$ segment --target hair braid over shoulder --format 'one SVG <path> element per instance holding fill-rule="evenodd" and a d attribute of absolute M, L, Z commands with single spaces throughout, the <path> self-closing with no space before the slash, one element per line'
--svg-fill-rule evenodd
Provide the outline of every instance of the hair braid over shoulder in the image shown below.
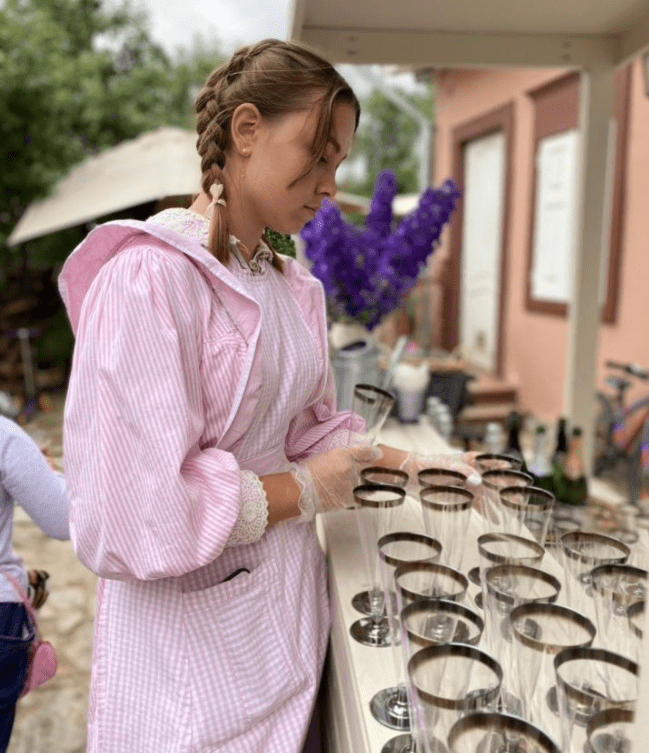
<path fill-rule="evenodd" d="M 223 184 L 224 188 L 223 200 L 227 200 L 222 170 L 225 164 L 225 149 L 227 141 L 227 133 L 220 121 L 222 111 L 219 101 L 220 93 L 224 80 L 220 66 L 211 74 L 197 96 L 196 103 L 197 150 L 201 160 L 201 188 L 209 197 L 211 184 L 218 183 Z M 210 250 L 223 264 L 229 260 L 229 235 L 227 218 L 221 210 L 221 205 L 215 205 L 211 219 L 208 246 Z"/>

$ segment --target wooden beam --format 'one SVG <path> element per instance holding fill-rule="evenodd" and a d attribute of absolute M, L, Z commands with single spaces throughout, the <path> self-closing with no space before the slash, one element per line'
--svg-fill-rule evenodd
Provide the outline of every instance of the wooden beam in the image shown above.
<path fill-rule="evenodd" d="M 629 64 L 633 59 L 639 55 L 649 51 L 649 10 L 647 10 L 642 17 L 636 19 L 634 23 L 630 25 L 625 33 L 621 35 L 617 62 L 619 66 Z"/>
<path fill-rule="evenodd" d="M 367 64 L 393 64 L 430 67 L 569 67 L 611 66 L 616 64 L 620 56 L 620 37 L 616 35 L 598 35 L 483 33 L 434 31 L 349 29 L 342 27 L 319 27 L 306 24 L 301 29 L 296 25 L 296 38 L 320 51 L 324 56 L 336 63 Z"/>

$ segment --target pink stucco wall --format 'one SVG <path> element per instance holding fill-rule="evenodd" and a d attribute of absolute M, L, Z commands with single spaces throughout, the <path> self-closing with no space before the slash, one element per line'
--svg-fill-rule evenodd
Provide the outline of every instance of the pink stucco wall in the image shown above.
<path fill-rule="evenodd" d="M 534 111 L 528 92 L 563 75 L 565 71 L 557 69 L 499 69 L 495 70 L 444 70 L 437 74 L 437 112 L 436 181 L 452 175 L 452 130 L 506 104 L 514 102 L 513 162 L 508 257 L 508 275 L 504 331 L 505 376 L 519 385 L 520 406 L 544 420 L 555 420 L 562 410 L 566 362 L 567 322 L 565 318 L 528 311 L 525 307 L 525 296 L 533 158 Z M 601 325 L 598 359 L 600 385 L 604 371 L 602 365 L 607 358 L 637 362 L 649 368 L 649 99 L 645 95 L 640 60 L 634 63 L 628 149 L 627 192 L 618 314 L 615 325 Z M 448 253 L 448 235 L 438 255 L 442 257 Z"/>

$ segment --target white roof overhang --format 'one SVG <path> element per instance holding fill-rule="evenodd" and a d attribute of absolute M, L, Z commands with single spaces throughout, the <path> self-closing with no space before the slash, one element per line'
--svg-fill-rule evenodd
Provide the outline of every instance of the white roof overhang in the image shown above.
<path fill-rule="evenodd" d="M 416 67 L 556 67 L 581 68 L 621 66 L 649 47 L 649 3 L 644 0 L 607 0 L 601 3 L 590 0 L 517 0 L 400 0 L 293 0 L 290 17 L 290 38 L 313 47 L 335 63 L 368 64 L 395 64 Z"/>

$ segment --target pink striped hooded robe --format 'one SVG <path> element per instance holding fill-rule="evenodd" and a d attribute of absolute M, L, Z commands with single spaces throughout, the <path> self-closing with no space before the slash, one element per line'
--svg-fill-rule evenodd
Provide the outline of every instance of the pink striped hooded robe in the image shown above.
<path fill-rule="evenodd" d="M 311 523 L 288 521 L 268 527 L 262 537 L 250 545 L 225 548 L 240 510 L 240 466 L 236 451 L 256 417 L 261 375 L 261 309 L 232 274 L 198 243 L 168 227 L 152 222 L 121 221 L 99 226 L 68 258 L 58 283 L 77 339 L 65 409 L 64 458 L 69 487 L 71 538 L 79 559 L 99 576 L 94 636 L 88 726 L 88 753 L 290 753 L 302 750 L 326 651 L 329 621 L 324 558 Z M 329 447 L 349 415 L 336 412 L 334 384 L 328 363 L 324 298 L 320 283 L 294 261 L 287 258 L 281 285 L 301 321 L 317 367 L 301 408 L 287 417 L 284 435 L 267 438 L 267 451 L 245 461 L 246 468 L 261 476 Z M 300 365 L 289 347 L 284 357 L 300 388 Z M 224 578 L 243 566 L 251 571 L 223 582 Z"/>

